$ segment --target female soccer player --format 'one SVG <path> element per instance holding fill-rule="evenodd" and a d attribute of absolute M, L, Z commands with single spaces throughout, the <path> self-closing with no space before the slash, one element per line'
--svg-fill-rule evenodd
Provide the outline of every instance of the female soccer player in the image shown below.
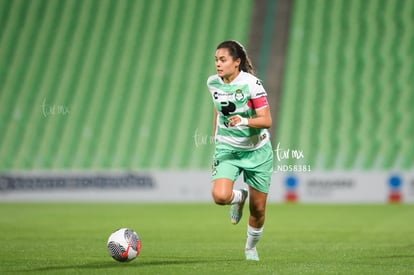
<path fill-rule="evenodd" d="M 214 122 L 215 150 L 212 171 L 212 195 L 216 204 L 223 205 L 230 205 L 230 216 L 232 224 L 236 224 L 241 220 L 245 200 L 249 195 L 249 203 L 250 213 L 247 232 L 247 239 L 245 247 L 245 255 L 247 260 L 260 260 L 255 247 L 262 235 L 265 218 L 265 208 L 273 167 L 273 152 L 269 137 L 268 128 L 272 125 L 272 121 L 266 93 L 260 81 L 255 77 L 251 62 L 243 46 L 236 41 L 224 41 L 217 46 L 215 57 L 215 62 L 217 74 L 208 77 L 207 85 L 211 93 L 215 107 L 214 112 Z M 243 178 L 249 189 L 233 190 L 235 181 L 243 171 Z"/>

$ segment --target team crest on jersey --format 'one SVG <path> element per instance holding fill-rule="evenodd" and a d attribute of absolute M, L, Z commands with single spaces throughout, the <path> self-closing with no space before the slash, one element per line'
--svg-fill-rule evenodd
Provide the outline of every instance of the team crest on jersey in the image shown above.
<path fill-rule="evenodd" d="M 240 101 L 244 99 L 244 95 L 241 89 L 237 89 L 235 92 L 234 96 L 235 100 Z"/>

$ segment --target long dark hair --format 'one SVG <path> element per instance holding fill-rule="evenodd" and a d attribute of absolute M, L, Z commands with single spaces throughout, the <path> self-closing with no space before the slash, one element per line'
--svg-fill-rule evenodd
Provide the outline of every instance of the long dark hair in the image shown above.
<path fill-rule="evenodd" d="M 233 60 L 235 60 L 239 57 L 241 61 L 240 63 L 239 70 L 241 70 L 249 73 L 255 75 L 255 72 L 252 64 L 250 60 L 244 47 L 238 41 L 232 40 L 228 40 L 219 44 L 216 49 L 220 49 L 224 48 L 228 49 L 229 53 L 233 58 Z"/>

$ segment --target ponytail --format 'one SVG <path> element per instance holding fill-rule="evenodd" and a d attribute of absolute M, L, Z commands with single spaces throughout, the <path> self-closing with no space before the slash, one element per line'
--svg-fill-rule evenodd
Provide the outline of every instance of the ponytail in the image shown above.
<path fill-rule="evenodd" d="M 247 72 L 255 76 L 255 72 L 252 64 L 250 60 L 244 47 L 238 42 L 234 40 L 229 40 L 221 43 L 217 46 L 217 49 L 226 48 L 228 49 L 229 53 L 233 58 L 233 60 L 240 58 L 241 62 L 240 63 L 239 70 Z"/>

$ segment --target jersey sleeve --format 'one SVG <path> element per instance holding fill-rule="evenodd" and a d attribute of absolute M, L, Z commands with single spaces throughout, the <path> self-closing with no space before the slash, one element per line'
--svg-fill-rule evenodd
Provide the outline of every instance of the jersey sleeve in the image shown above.
<path fill-rule="evenodd" d="M 216 78 L 218 78 L 214 75 L 210 76 L 207 80 L 206 84 L 208 89 L 210 93 L 214 100 L 214 94 L 217 90 L 217 88 L 213 83 L 217 82 Z"/>
<path fill-rule="evenodd" d="M 267 94 L 260 80 L 256 79 L 255 80 L 254 82 L 250 84 L 251 98 L 252 99 L 254 99 L 259 98 L 264 96 L 265 98 L 267 95 Z"/>
<path fill-rule="evenodd" d="M 267 94 L 260 80 L 256 79 L 255 82 L 250 85 L 251 93 L 251 101 L 253 109 L 257 110 L 265 107 L 268 106 Z"/>
<path fill-rule="evenodd" d="M 211 85 L 210 84 L 211 80 L 211 76 L 207 79 L 206 84 L 206 85 L 209 91 L 211 92 Z"/>

